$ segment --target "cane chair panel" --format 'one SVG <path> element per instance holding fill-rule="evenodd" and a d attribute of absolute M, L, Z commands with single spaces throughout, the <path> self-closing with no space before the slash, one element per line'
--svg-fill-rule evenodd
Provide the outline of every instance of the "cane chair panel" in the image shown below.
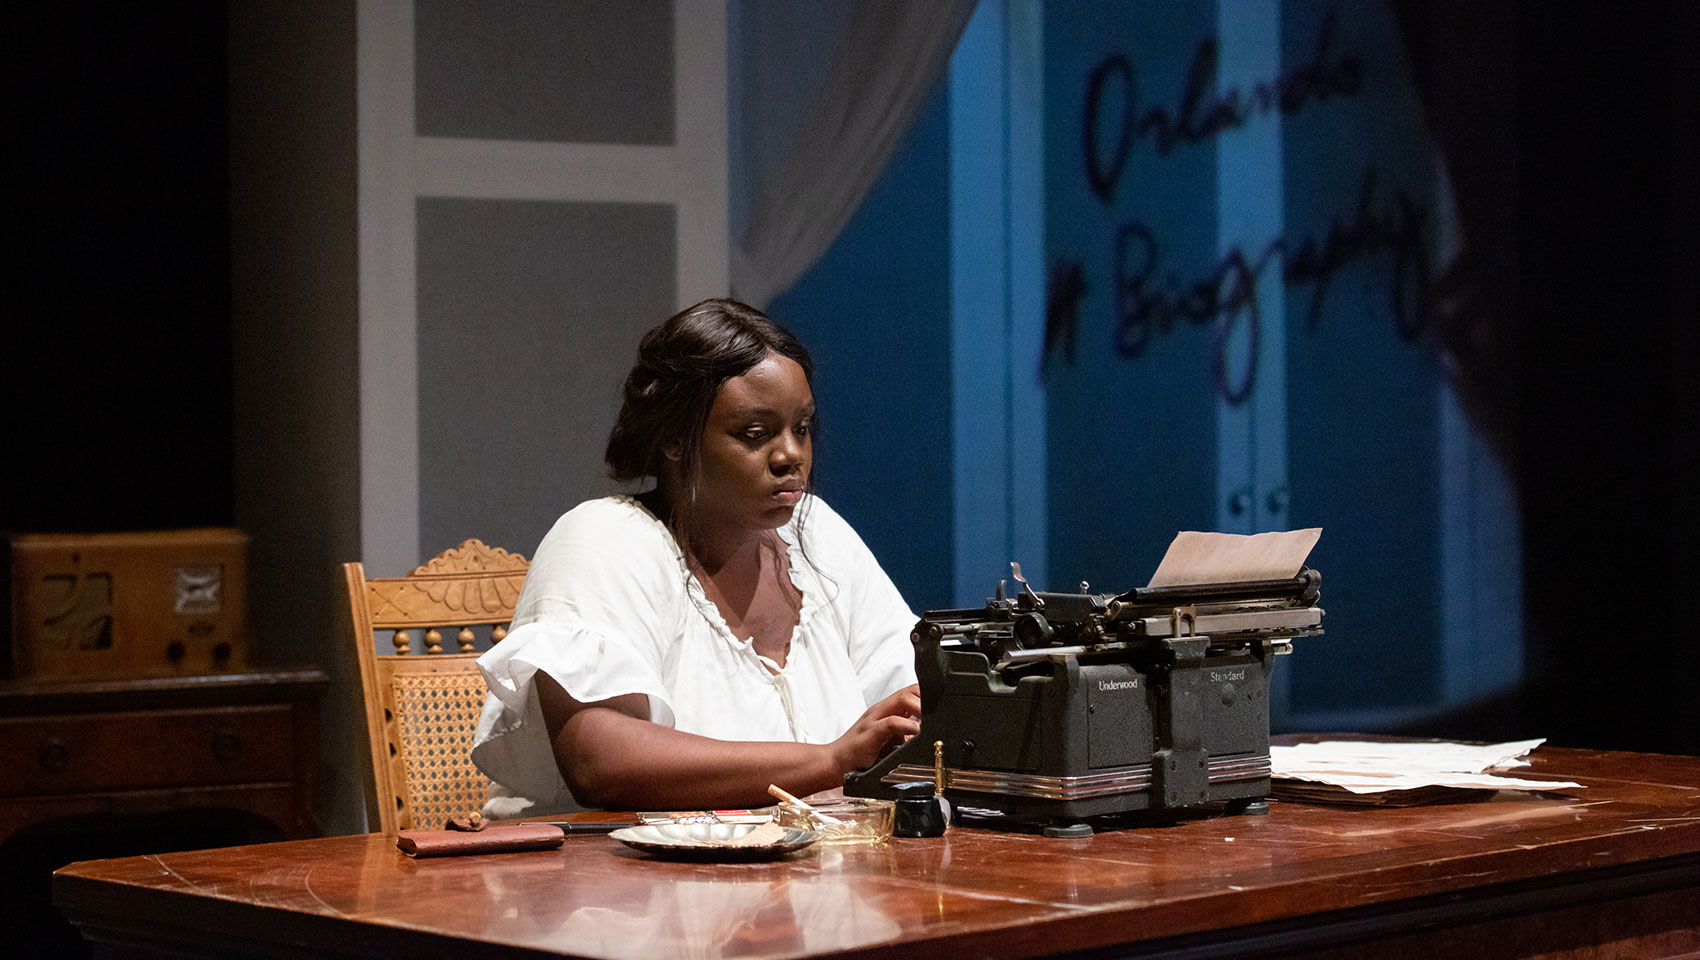
<path fill-rule="evenodd" d="M 469 540 L 400 578 L 366 578 L 361 563 L 345 564 L 353 634 L 361 672 L 372 761 L 368 789 L 382 831 L 393 834 L 403 829 L 439 829 L 446 820 L 480 810 L 490 783 L 470 761 L 470 750 L 487 688 L 475 662 L 482 650 L 505 636 L 528 565 L 525 557 Z M 380 654 L 377 647 L 386 640 L 394 652 Z"/>

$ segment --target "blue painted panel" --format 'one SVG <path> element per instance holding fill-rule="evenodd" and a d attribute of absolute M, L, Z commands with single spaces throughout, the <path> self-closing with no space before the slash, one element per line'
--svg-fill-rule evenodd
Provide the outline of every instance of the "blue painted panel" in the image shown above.
<path fill-rule="evenodd" d="M 988 596 L 999 577 L 1008 578 L 1010 560 L 1029 560 L 1013 553 L 1010 534 L 1019 501 L 1009 469 L 1011 455 L 1010 354 L 1010 290 L 1008 264 L 1008 143 L 1004 3 L 980 3 L 952 56 L 950 69 L 952 385 L 955 519 L 954 606 L 975 606 Z"/>
<path fill-rule="evenodd" d="M 1280 262 L 1259 252 L 1273 250 L 1284 229 L 1283 200 L 1282 111 L 1256 102 L 1256 93 L 1282 74 L 1280 35 L 1281 0 L 1237 0 L 1218 6 L 1217 66 L 1214 96 L 1224 103 L 1241 96 L 1251 101 L 1243 119 L 1218 134 L 1217 181 L 1219 212 L 1218 254 L 1224 294 L 1233 305 L 1223 307 L 1216 318 L 1227 344 L 1217 406 L 1218 423 L 1217 530 L 1245 534 L 1290 528 L 1284 500 L 1288 484 L 1286 430 L 1285 286 L 1280 282 Z"/>
<path fill-rule="evenodd" d="M 915 610 L 950 605 L 953 536 L 950 380 L 949 121 L 943 89 L 919 117 L 913 131 L 827 254 L 797 285 L 771 303 L 770 314 L 796 331 L 817 359 L 815 392 L 821 416 L 817 450 L 817 489 L 859 532 Z"/>
<path fill-rule="evenodd" d="M 1018 560 L 1029 583 L 1048 585 L 1045 396 L 1037 375 L 1044 321 L 1042 7 L 1034 3 L 990 0 L 980 4 L 951 57 L 950 73 L 952 384 L 955 506 L 955 607 L 979 606 Z"/>
<path fill-rule="evenodd" d="M 1382 4 L 1290 2 L 1283 5 L 1283 59 L 1289 76 L 1317 63 L 1327 72 L 1351 60 L 1361 64 L 1362 86 L 1349 96 L 1331 96 L 1286 117 L 1284 139 L 1287 239 L 1295 249 L 1308 239 L 1326 251 L 1332 233 L 1344 262 L 1324 280 L 1292 275 L 1287 291 L 1287 408 L 1292 524 L 1325 528 L 1312 562 L 1324 573 L 1327 632 L 1290 659 L 1291 709 L 1297 713 L 1366 708 L 1381 710 L 1441 700 L 1442 645 L 1439 370 L 1428 344 L 1416 336 L 1421 305 L 1413 284 L 1434 242 L 1433 160 L 1391 15 Z M 1302 261 L 1289 250 L 1289 271 Z"/>
<path fill-rule="evenodd" d="M 1176 307 L 1190 284 L 1209 275 L 1216 260 L 1217 220 L 1215 144 L 1140 135 L 1127 118 L 1129 97 L 1136 118 L 1161 105 L 1173 114 L 1186 84 L 1192 53 L 1216 29 L 1214 4 L 1079 3 L 1047 4 L 1045 26 L 1045 243 L 1050 282 L 1052 330 L 1046 370 L 1050 580 L 1060 588 L 1088 579 L 1097 590 L 1143 585 L 1178 529 L 1211 529 L 1215 522 L 1216 428 L 1209 322 L 1189 322 Z M 1124 134 L 1129 138 L 1124 160 L 1117 148 Z M 1096 137 L 1089 162 L 1088 130 Z"/>
<path fill-rule="evenodd" d="M 1519 619 L 1512 611 L 1483 620 L 1484 595 L 1515 606 L 1517 519 L 1477 456 L 1466 425 L 1445 416 L 1448 387 L 1423 326 L 1422 289 L 1455 245 L 1443 183 L 1388 5 L 1288 0 L 1273 4 L 1106 2 L 1046 6 L 1046 260 L 1053 273 L 1047 390 L 1052 580 L 1086 577 L 1103 586 L 1142 579 L 1177 529 L 1325 528 L 1312 562 L 1325 573 L 1328 635 L 1304 642 L 1279 676 L 1277 723 L 1374 727 L 1515 681 Z M 1241 358 L 1249 356 L 1247 302 L 1259 305 L 1263 335 L 1254 371 L 1221 356 L 1218 334 L 1231 319 Z M 1227 494 L 1243 484 L 1248 495 L 1242 514 L 1229 510 Z M 1112 257 L 1118 233 L 1139 243 L 1118 262 Z M 1121 119 L 1131 90 L 1133 126 Z"/>

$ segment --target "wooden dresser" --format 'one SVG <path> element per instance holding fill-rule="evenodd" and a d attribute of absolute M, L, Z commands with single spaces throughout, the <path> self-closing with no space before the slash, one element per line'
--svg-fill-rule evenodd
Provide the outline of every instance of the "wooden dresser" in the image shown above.
<path fill-rule="evenodd" d="M 242 811 L 265 820 L 285 838 L 305 838 L 320 834 L 316 803 L 319 756 L 319 695 L 328 678 L 320 669 L 303 669 L 128 680 L 68 681 L 0 680 L 0 843 L 31 826 L 62 819 L 143 817 L 208 809 Z"/>

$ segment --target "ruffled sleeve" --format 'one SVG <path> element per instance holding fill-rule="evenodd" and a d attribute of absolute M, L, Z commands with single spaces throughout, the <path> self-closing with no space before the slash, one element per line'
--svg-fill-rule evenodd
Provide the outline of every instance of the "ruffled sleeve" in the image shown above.
<path fill-rule="evenodd" d="M 651 721 L 671 726 L 674 722 L 667 681 L 674 655 L 672 640 L 678 635 L 684 577 L 671 536 L 653 516 L 627 497 L 587 502 L 564 515 L 539 545 L 520 595 L 511 633 L 478 660 L 489 689 L 471 755 L 475 764 L 507 793 L 544 806 L 570 796 L 553 755 L 534 690 L 536 673 L 545 672 L 576 700 L 589 703 L 629 694 L 647 695 Z"/>

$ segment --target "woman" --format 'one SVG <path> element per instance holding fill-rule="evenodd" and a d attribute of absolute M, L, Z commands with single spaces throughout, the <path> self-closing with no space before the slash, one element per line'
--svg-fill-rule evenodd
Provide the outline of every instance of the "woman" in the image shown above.
<path fill-rule="evenodd" d="M 485 815 L 504 819 L 587 806 L 618 809 L 726 808 L 764 803 L 769 783 L 802 795 L 838 786 L 846 772 L 870 766 L 886 748 L 918 730 L 919 702 L 908 635 L 916 619 L 860 539 L 826 504 L 808 493 L 815 416 L 810 355 L 795 337 L 753 308 L 730 300 L 709 300 L 687 309 L 644 336 L 604 458 L 616 481 L 655 480 L 649 493 L 588 501 L 564 515 L 539 545 L 519 599 L 510 636 L 479 659 L 490 689 L 471 757 L 494 782 Z"/>

